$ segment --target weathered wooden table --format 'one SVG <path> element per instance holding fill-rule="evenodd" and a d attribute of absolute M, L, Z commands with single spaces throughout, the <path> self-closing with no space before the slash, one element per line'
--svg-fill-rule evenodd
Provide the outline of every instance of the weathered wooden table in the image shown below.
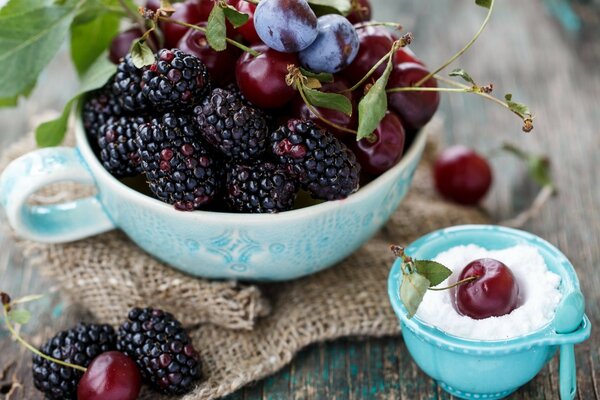
<path fill-rule="evenodd" d="M 519 122 L 504 111 L 468 95 L 445 96 L 441 113 L 445 118 L 447 141 L 467 143 L 490 155 L 505 139 L 534 151 L 551 155 L 560 193 L 527 228 L 552 242 L 564 251 L 578 270 L 587 302 L 587 312 L 596 327 L 600 326 L 600 275 L 597 271 L 600 256 L 600 97 L 600 16 L 581 4 L 577 8 L 587 28 L 579 34 L 567 33 L 548 13 L 543 0 L 502 0 L 490 26 L 476 45 L 457 65 L 463 67 L 482 83 L 493 82 L 499 95 L 511 89 L 516 98 L 529 104 L 536 114 L 536 129 L 532 135 L 521 134 Z M 246 388 L 229 399 L 398 399 L 448 399 L 447 395 L 415 366 L 400 338 L 362 340 L 350 339 L 316 345 L 302 352 L 292 364 L 274 376 Z M 469 39 L 483 18 L 483 10 L 474 6 L 472 0 L 379 0 L 375 2 L 377 18 L 398 20 L 415 35 L 414 50 L 431 65 L 436 65 Z M 0 238 L 0 288 L 15 294 L 49 292 L 56 293 L 33 307 L 37 319 L 24 330 L 37 343 L 58 329 L 69 326 L 76 316 L 72 307 L 61 299 L 52 283 L 40 280 L 6 239 Z M 47 79 L 29 101 L 15 110 L 0 110 L 0 146 L 4 146 L 27 129 L 26 119 L 49 106 L 58 107 L 75 89 L 71 71 L 65 69 L 64 60 L 57 60 L 52 67 L 52 76 L 64 76 L 64 79 Z M 496 156 L 494 160 L 496 180 L 493 192 L 484 206 L 499 220 L 511 216 L 531 201 L 537 189 L 525 178 L 524 167 L 506 156 Z M 6 332 L 0 329 L 0 399 L 32 399 L 42 398 L 31 386 L 30 355 L 8 339 Z M 600 335 L 596 329 L 588 342 L 577 347 L 578 399 L 599 399 Z M 513 395 L 515 399 L 558 399 L 558 365 L 556 357 L 535 379 Z"/>

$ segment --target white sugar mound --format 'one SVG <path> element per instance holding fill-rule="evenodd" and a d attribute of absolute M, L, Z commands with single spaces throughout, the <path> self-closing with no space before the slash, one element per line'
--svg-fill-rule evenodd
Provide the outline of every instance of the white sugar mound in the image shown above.
<path fill-rule="evenodd" d="M 478 320 L 459 314 L 452 303 L 452 291 L 428 291 L 417 311 L 416 317 L 429 324 L 437 327 L 448 334 L 467 339 L 482 340 L 504 340 L 532 333 L 550 323 L 562 295 L 558 289 L 561 277 L 548 270 L 543 258 L 536 248 L 531 246 L 521 245 L 499 250 L 490 251 L 475 245 L 465 246 L 457 246 L 439 254 L 434 260 L 441 263 L 453 271 L 452 275 L 438 287 L 447 286 L 456 281 L 463 268 L 472 261 L 483 258 L 492 258 L 502 262 L 510 268 L 518 283 L 523 301 L 521 306 L 506 315 Z"/>

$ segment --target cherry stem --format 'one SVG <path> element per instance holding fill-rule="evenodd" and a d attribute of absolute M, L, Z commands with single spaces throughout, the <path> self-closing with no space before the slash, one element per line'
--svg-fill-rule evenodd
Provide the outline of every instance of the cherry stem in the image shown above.
<path fill-rule="evenodd" d="M 206 34 L 207 33 L 207 29 L 199 26 L 172 19 L 168 17 L 159 15 L 157 18 L 165 22 L 173 23 L 182 26 L 187 27 L 191 29 L 197 30 Z M 246 46 L 232 39 L 225 37 L 226 41 L 236 47 L 248 53 L 256 57 L 262 54 L 261 53 Z"/>
<path fill-rule="evenodd" d="M 388 22 L 382 22 L 372 21 L 370 22 L 363 22 L 355 25 L 355 29 L 363 29 L 369 27 L 374 27 L 381 26 L 393 28 L 399 31 L 403 29 L 402 25 L 398 23 Z"/>
<path fill-rule="evenodd" d="M 26 341 L 19 335 L 11 324 L 8 312 L 9 304 L 5 304 L 3 307 L 3 311 L 5 323 L 9 331 L 16 340 L 25 347 L 35 354 L 43 358 L 60 365 L 76 369 L 86 373 L 87 369 L 84 367 L 66 362 L 52 357 L 43 353 L 30 344 Z"/>
<path fill-rule="evenodd" d="M 320 112 L 310 103 L 304 92 L 304 84 L 300 82 L 300 87 L 298 87 L 298 90 L 304 103 L 305 103 L 311 113 L 312 112 L 318 118 L 325 123 L 341 131 L 347 132 L 352 134 L 357 135 L 357 131 L 341 126 L 333 122 L 322 116 Z"/>
<path fill-rule="evenodd" d="M 397 245 L 391 245 L 390 248 L 396 257 L 402 259 L 401 267 L 403 275 L 410 275 L 414 270 L 414 263 L 412 258 L 405 253 L 405 249 L 401 246 Z"/>
<path fill-rule="evenodd" d="M 428 290 L 437 291 L 441 291 L 450 289 L 458 286 L 475 280 L 480 278 L 480 276 L 471 276 L 469 277 L 456 282 L 455 284 L 446 287 L 440 288 L 432 287 L 428 288 Z"/>
<path fill-rule="evenodd" d="M 435 75 L 442 71 L 460 57 L 474 44 L 481 34 L 487 25 L 489 21 L 493 11 L 495 0 L 491 0 L 487 15 L 478 31 L 468 44 L 454 55 L 438 68 L 427 75 L 415 84 L 417 87 L 422 85 Z"/>
<path fill-rule="evenodd" d="M 129 7 L 125 1 L 126 0 L 119 0 L 119 3 L 121 6 L 130 17 L 132 19 L 138 24 L 140 29 L 145 32 L 146 31 L 146 27 L 144 18 L 138 13 L 134 10 Z"/>
<path fill-rule="evenodd" d="M 544 185 L 540 190 L 530 207 L 523 211 L 513 218 L 501 222 L 498 224 L 514 228 L 521 228 L 528 222 L 536 216 L 537 216 L 544 206 L 549 200 L 556 192 L 555 186 L 550 185 Z"/>

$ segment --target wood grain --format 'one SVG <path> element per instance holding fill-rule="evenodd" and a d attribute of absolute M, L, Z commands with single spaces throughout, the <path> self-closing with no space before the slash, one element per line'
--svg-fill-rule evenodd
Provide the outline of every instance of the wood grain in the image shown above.
<path fill-rule="evenodd" d="M 470 95 L 445 96 L 440 110 L 445 120 L 447 142 L 467 143 L 490 155 L 505 141 L 516 143 L 532 151 L 551 155 L 560 193 L 526 229 L 546 238 L 565 252 L 577 269 L 587 301 L 587 312 L 594 324 L 600 327 L 600 244 L 600 131 L 600 69 L 594 63 L 600 60 L 598 33 L 599 13 L 579 3 L 575 9 L 588 24 L 581 35 L 567 34 L 545 9 L 543 0 L 505 0 L 497 2 L 497 11 L 480 42 L 457 63 L 481 83 L 493 82 L 498 96 L 512 90 L 516 99 L 530 105 L 536 116 L 534 134 L 521 134 L 519 121 L 503 110 Z M 364 339 L 345 339 L 330 343 L 314 345 L 304 351 L 287 367 L 274 376 L 250 386 L 231 396 L 227 400 L 257 399 L 451 399 L 415 366 L 401 338 Z M 415 35 L 414 50 L 431 66 L 437 65 L 469 39 L 482 20 L 485 12 L 467 0 L 421 1 L 407 0 L 374 0 L 376 18 L 400 22 Z M 44 301 L 36 304 L 33 310 L 36 317 L 24 332 L 37 344 L 52 332 L 69 325 L 82 314 L 62 300 L 52 284 L 39 278 L 20 255 L 13 252 L 7 239 L 0 238 L 0 288 L 16 295 L 39 292 L 52 293 Z M 63 79 L 45 79 L 30 101 L 21 103 L 17 110 L 0 110 L 0 149 L 18 134 L 27 131 L 27 118 L 50 106 L 58 108 L 74 90 L 73 71 L 64 69 L 66 55 L 53 63 L 48 75 Z M 525 177 L 525 167 L 504 154 L 492 158 L 496 174 L 493 192 L 484 205 L 498 221 L 512 216 L 532 200 L 537 188 Z M 0 399 L 41 399 L 31 386 L 30 356 L 9 340 L 5 331 L 0 329 Z M 587 343 L 576 347 L 578 389 L 577 398 L 581 400 L 600 399 L 600 335 L 596 329 Z M 556 357 L 534 380 L 519 390 L 511 399 L 558 399 L 558 365 Z M 22 387 L 13 390 L 13 377 Z"/>

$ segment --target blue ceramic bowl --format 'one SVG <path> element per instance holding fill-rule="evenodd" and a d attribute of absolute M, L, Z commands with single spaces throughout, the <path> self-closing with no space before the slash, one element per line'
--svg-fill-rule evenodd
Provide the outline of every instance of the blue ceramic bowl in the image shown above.
<path fill-rule="evenodd" d="M 427 127 L 419 133 L 408 151 L 397 165 L 344 200 L 327 202 L 274 215 L 221 213 L 204 211 L 188 212 L 177 211 L 171 206 L 131 189 L 110 175 L 98 161 L 86 138 L 82 124 L 79 119 L 76 128 L 77 148 L 61 147 L 37 150 L 18 159 L 8 166 L 0 178 L 0 203 L 5 209 L 9 222 L 18 234 L 31 240 L 56 243 L 76 240 L 117 228 L 123 231 L 144 250 L 170 265 L 192 275 L 210 278 L 225 278 L 245 280 L 286 280 L 308 275 L 335 264 L 354 252 L 382 226 L 396 209 L 408 190 L 426 143 Z M 31 206 L 26 202 L 29 196 L 41 188 L 58 181 L 72 181 L 94 185 L 98 191 L 95 196 L 54 206 Z"/>
<path fill-rule="evenodd" d="M 450 335 L 414 317 L 409 319 L 398 294 L 402 277 L 399 259 L 395 262 L 388 278 L 388 293 L 394 310 L 400 321 L 403 337 L 407 347 L 414 360 L 424 372 L 437 381 L 443 389 L 459 398 L 468 399 L 497 399 L 505 397 L 532 379 L 553 356 L 561 346 L 561 399 L 572 399 L 575 394 L 575 369 L 572 345 L 584 341 L 590 336 L 591 328 L 590 321 L 583 313 L 583 298 L 579 290 L 579 282 L 573 267 L 564 255 L 552 245 L 536 236 L 522 231 L 497 226 L 479 225 L 465 225 L 436 231 L 417 240 L 406 249 L 407 254 L 417 259 L 430 259 L 454 246 L 473 244 L 492 250 L 496 250 L 523 244 L 534 246 L 538 249 L 550 270 L 561 277 L 560 290 L 563 296 L 557 310 L 555 320 L 545 327 L 527 335 L 508 340 L 496 341 L 467 340 Z M 561 317 L 567 316 L 568 322 L 558 317 L 559 308 L 564 308 Z M 563 334 L 565 324 L 573 327 Z"/>

